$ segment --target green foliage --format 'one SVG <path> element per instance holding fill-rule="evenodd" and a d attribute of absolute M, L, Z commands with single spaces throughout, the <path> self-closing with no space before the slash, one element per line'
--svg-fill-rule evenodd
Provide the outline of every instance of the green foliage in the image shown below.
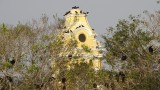
<path fill-rule="evenodd" d="M 7 68 L 11 68 L 13 65 L 9 62 L 1 62 L 0 64 L 3 69 Z"/>
<path fill-rule="evenodd" d="M 114 30 L 113 34 L 111 38 L 108 38 L 104 36 L 103 37 L 105 41 L 105 46 L 108 52 L 109 51 L 106 55 L 112 59 L 115 58 L 121 58 L 119 57 L 123 54 L 128 54 L 127 56 L 133 59 L 134 57 L 134 59 L 138 59 L 137 55 L 142 54 L 142 52 L 147 52 L 145 49 L 151 40 L 153 40 L 153 38 L 150 34 L 149 32 L 145 31 L 140 28 L 139 27 L 141 23 L 139 22 L 141 21 L 133 17 L 131 19 L 130 17 L 130 22 L 125 20 L 120 20 L 119 22 Z M 114 55 L 114 57 L 110 57 L 110 55 Z M 106 59 L 109 60 L 109 58 Z M 147 53 L 145 54 L 148 55 Z"/>
<path fill-rule="evenodd" d="M 35 51 L 37 51 L 40 47 L 40 45 L 38 44 L 33 44 L 32 46 L 32 50 Z"/>
<path fill-rule="evenodd" d="M 28 67 L 28 73 L 32 73 L 39 70 L 39 67 L 35 64 L 31 65 Z"/>
<path fill-rule="evenodd" d="M 68 88 L 69 86 L 71 90 L 72 89 L 79 89 L 81 90 L 90 89 L 92 88 L 94 83 L 96 82 L 98 84 L 104 84 L 104 81 L 105 83 L 107 77 L 106 76 L 107 74 L 105 70 L 103 70 L 95 71 L 92 67 L 92 66 L 86 63 L 82 62 L 78 63 L 74 63 L 72 64 L 73 66 L 74 67 L 68 70 L 66 70 L 65 75 L 62 77 L 66 77 L 67 81 Z"/>
<path fill-rule="evenodd" d="M 122 88 L 124 87 L 129 89 L 142 90 L 149 90 L 153 89 L 154 90 L 159 88 L 158 84 L 160 83 L 155 80 L 158 78 L 156 73 L 154 70 L 153 66 L 157 63 L 156 60 L 159 54 L 154 50 L 154 54 L 151 54 L 148 50 L 148 48 L 153 40 L 157 40 L 157 37 L 152 33 L 159 33 L 157 32 L 151 32 L 150 28 L 146 28 L 142 22 L 138 17 L 130 16 L 128 21 L 126 20 L 120 20 L 116 26 L 115 28 L 111 27 L 108 30 L 108 32 L 112 35 L 104 36 L 103 37 L 105 41 L 105 47 L 107 51 L 105 58 L 110 65 L 112 66 L 113 70 L 119 69 L 118 70 L 124 71 L 127 76 L 127 83 L 130 83 L 129 86 L 126 85 L 122 87 L 120 83 L 116 84 L 117 89 L 118 87 Z M 121 59 L 124 54 L 127 58 L 124 62 L 122 59 Z M 118 69 L 117 67 L 118 64 Z"/>
<path fill-rule="evenodd" d="M 13 27 L 7 26 L 4 24 L 0 25 L 0 53 L 0 74 L 1 72 L 0 79 L 1 79 L 5 79 L 6 82 L 1 82 L 1 80 L 0 81 L 0 87 L 5 87 L 5 90 L 9 90 L 13 89 L 17 90 L 26 89 L 24 90 L 32 89 L 30 90 L 37 89 L 41 89 L 43 88 L 44 90 L 47 88 L 53 89 L 52 84 L 53 86 L 53 80 L 50 80 L 54 71 L 53 72 L 52 63 L 54 61 L 63 61 L 63 59 L 58 55 L 65 49 L 61 46 L 63 46 L 63 42 L 59 35 L 62 31 L 62 30 L 55 28 L 58 27 L 54 24 L 51 25 L 47 24 L 47 17 L 46 17 L 42 19 L 46 21 L 43 22 L 44 25 L 40 26 L 37 24 L 23 24 L 19 23 L 18 25 Z M 10 58 L 13 58 L 14 57 L 16 64 L 13 65 L 8 61 L 4 59 Z M 12 77 L 10 78 L 14 80 L 13 82 L 7 80 L 6 77 L 8 75 Z M 54 70 L 58 70 L 55 67 Z M 72 48 L 71 45 L 70 48 Z M 9 85 L 12 84 L 12 86 Z"/>
<path fill-rule="evenodd" d="M 7 30 L 7 28 L 5 24 L 3 23 L 1 27 L 2 32 L 6 32 Z"/>
<path fill-rule="evenodd" d="M 89 46 L 82 45 L 83 50 L 88 53 L 90 53 L 91 52 L 91 48 L 87 47 Z"/>

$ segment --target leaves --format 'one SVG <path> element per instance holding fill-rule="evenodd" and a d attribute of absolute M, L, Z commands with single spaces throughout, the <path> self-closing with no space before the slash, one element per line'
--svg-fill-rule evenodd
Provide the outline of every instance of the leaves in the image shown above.
<path fill-rule="evenodd" d="M 134 89 L 154 89 L 155 87 L 158 88 L 159 81 L 158 83 L 155 79 L 155 78 L 159 78 L 155 75 L 157 75 L 157 72 L 154 72 L 153 66 L 155 65 L 155 60 L 158 55 L 158 54 L 153 52 L 153 48 L 149 47 L 152 41 L 157 39 L 157 36 L 153 34 L 155 33 L 159 33 L 155 30 L 154 32 L 150 32 L 150 29 L 154 29 L 156 28 L 152 28 L 144 27 L 144 23 L 140 23 L 145 21 L 139 19 L 139 18 L 132 16 L 130 16 L 128 21 L 126 20 L 120 20 L 116 26 L 109 29 L 108 31 L 112 30 L 112 35 L 108 35 L 111 37 L 105 36 L 103 36 L 104 41 L 107 52 L 105 56 L 106 61 L 110 64 L 112 65 L 113 70 L 118 70 L 126 71 L 128 76 L 127 77 L 127 82 L 132 83 L 134 83 L 129 86 L 126 86 L 127 88 L 134 87 Z M 153 84 L 158 85 L 153 87 Z M 146 22 L 149 24 L 152 22 Z M 157 28 L 158 28 L 158 26 L 154 26 Z M 149 81 L 153 83 L 151 83 L 147 82 Z M 122 61 L 120 61 L 120 57 L 121 59 Z M 124 59 L 125 60 L 127 61 L 124 62 Z M 149 48 L 149 52 L 148 50 Z"/>
<path fill-rule="evenodd" d="M 7 88 L 14 89 L 32 89 L 36 88 L 34 84 L 44 85 L 40 88 L 47 88 L 45 87 L 52 89 L 50 84 L 51 82 L 53 86 L 53 82 L 48 80 L 52 75 L 54 71 L 52 70 L 58 70 L 55 68 L 51 68 L 52 64 L 50 64 L 54 61 L 63 61 L 63 58 L 59 56 L 60 52 L 63 52 L 61 51 L 65 49 L 68 47 L 63 48 L 64 42 L 57 34 L 62 33 L 62 29 L 57 30 L 57 27 L 55 30 L 55 24 L 51 24 L 51 25 L 47 23 L 47 19 L 46 17 L 41 19 L 43 19 L 43 25 L 34 24 L 34 25 L 27 23 L 29 24 L 22 24 L 20 23 L 13 27 L 7 26 L 4 24 L 0 25 L 0 53 L 0 58 L 1 56 L 0 63 L 0 73 L 3 75 L 7 74 L 8 75 L 13 75 L 13 86 L 9 87 L 9 83 L 3 81 L 3 85 Z M 9 63 L 12 61 L 8 60 L 8 59 L 12 58 L 13 56 L 16 61 L 16 65 L 15 62 Z M 0 78 L 4 78 L 2 77 L 0 76 Z M 57 22 L 60 24 L 62 23 Z M 72 48 L 71 45 L 70 48 Z"/>
<path fill-rule="evenodd" d="M 91 52 L 91 48 L 87 47 L 89 46 L 82 45 L 83 50 L 88 53 Z"/>

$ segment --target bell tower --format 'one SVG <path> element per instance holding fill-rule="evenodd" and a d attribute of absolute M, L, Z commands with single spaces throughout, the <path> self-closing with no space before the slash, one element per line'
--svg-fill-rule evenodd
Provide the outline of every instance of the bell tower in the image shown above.
<path fill-rule="evenodd" d="M 77 43 L 77 48 L 75 49 L 79 50 L 83 50 L 80 55 L 81 55 L 84 60 L 84 61 L 90 63 L 88 62 L 92 61 L 93 67 L 95 69 L 101 69 L 102 65 L 101 62 L 102 54 L 100 52 L 100 48 L 99 50 L 100 44 L 96 39 L 96 34 L 94 30 L 95 29 L 92 29 L 88 22 L 87 17 L 89 13 L 90 12 L 84 12 L 77 7 L 75 6 L 76 7 L 72 7 L 72 9 L 64 14 L 65 20 L 65 32 L 63 33 L 67 33 L 63 35 L 65 35 L 65 38 L 69 37 L 68 35 L 72 35 L 70 37 L 74 37 L 76 39 Z"/>

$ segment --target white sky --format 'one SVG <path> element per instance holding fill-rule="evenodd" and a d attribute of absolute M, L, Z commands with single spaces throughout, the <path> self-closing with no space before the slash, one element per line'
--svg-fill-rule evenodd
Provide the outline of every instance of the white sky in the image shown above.
<path fill-rule="evenodd" d="M 90 12 L 88 18 L 90 24 L 92 28 L 96 29 L 95 30 L 99 35 L 98 39 L 99 37 L 100 39 L 100 35 L 106 32 L 106 28 L 110 26 L 112 26 L 116 24 L 118 19 L 127 19 L 130 14 L 134 15 L 143 14 L 143 11 L 146 10 L 153 12 L 157 10 L 160 10 L 160 4 L 158 4 L 157 5 L 156 0 L 0 0 L 0 23 L 4 23 L 3 22 L 8 24 L 15 25 L 20 21 L 20 22 L 25 23 L 30 21 L 33 19 L 39 19 L 43 13 L 50 17 L 50 20 L 54 20 L 52 18 L 53 15 L 58 14 L 59 17 L 63 17 L 64 13 L 68 11 L 74 6 L 79 6 L 83 11 L 87 11 Z"/>

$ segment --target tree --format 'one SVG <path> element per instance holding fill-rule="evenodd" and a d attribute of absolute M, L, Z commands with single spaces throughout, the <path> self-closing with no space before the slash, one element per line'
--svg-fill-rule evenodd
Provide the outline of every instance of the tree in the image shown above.
<path fill-rule="evenodd" d="M 120 20 L 116 26 L 115 28 L 111 27 L 107 30 L 108 35 L 103 36 L 105 47 L 107 51 L 105 58 L 107 61 L 112 67 L 113 72 L 115 72 L 114 76 L 118 77 L 113 81 L 116 83 L 116 88 L 121 89 L 135 89 L 137 90 L 142 89 L 146 90 L 159 89 L 160 80 L 159 78 L 160 76 L 157 74 L 160 74 L 159 69 L 158 58 L 160 54 L 158 50 L 159 47 L 156 47 L 156 44 L 151 42 L 160 40 L 159 39 L 159 18 L 159 13 L 155 13 L 154 18 L 152 16 L 148 14 L 150 16 L 151 16 L 150 18 L 146 20 L 147 19 L 140 20 L 139 16 L 137 17 L 131 16 L 130 15 L 129 20 Z M 120 79 L 125 82 L 118 82 L 119 80 L 117 79 L 121 78 Z"/>
<path fill-rule="evenodd" d="M 54 61 L 61 61 L 64 59 L 58 55 L 65 49 L 70 50 L 66 47 L 62 47 L 64 46 L 61 33 L 62 33 L 63 24 L 64 20 L 62 19 L 57 19 L 54 24 L 49 24 L 48 21 L 48 17 L 45 15 L 43 15 L 39 22 L 41 23 L 37 23 L 37 21 L 33 20 L 33 23 L 24 24 L 18 23 L 16 27 L 7 26 L 6 24 L 2 24 L 0 30 L 0 42 L 1 40 L 0 47 L 0 81 L 0 85 L 1 89 L 8 90 L 14 89 L 16 90 L 20 90 L 25 89 L 23 90 L 34 89 L 46 89 L 48 88 L 53 89 L 53 80 L 52 75 L 56 70 L 56 68 L 53 69 L 51 63 Z M 71 50 L 72 46 L 70 49 Z"/>

